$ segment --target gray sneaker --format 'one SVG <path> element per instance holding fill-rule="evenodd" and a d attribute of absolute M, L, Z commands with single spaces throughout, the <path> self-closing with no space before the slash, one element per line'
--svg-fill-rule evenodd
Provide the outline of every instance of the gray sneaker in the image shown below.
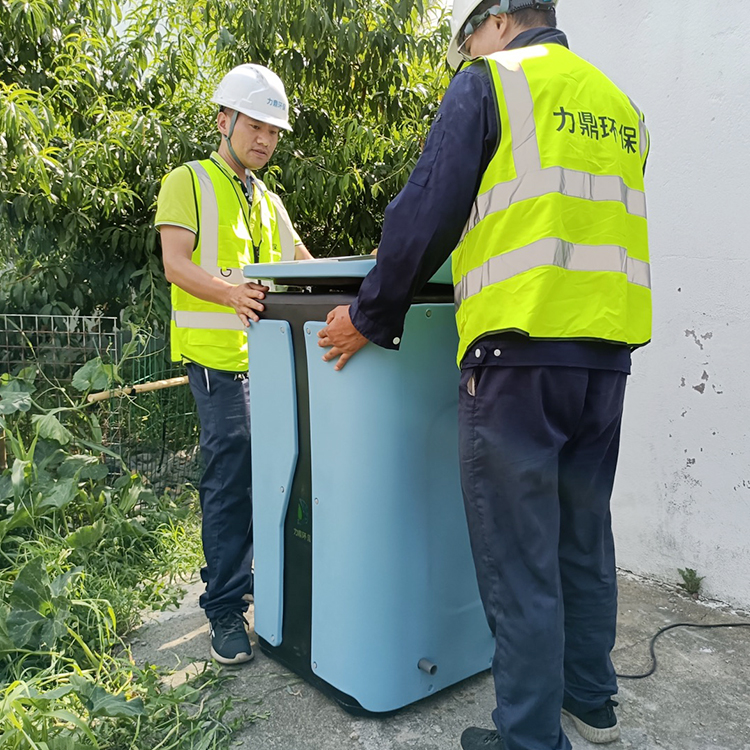
<path fill-rule="evenodd" d="M 242 612 L 227 612 L 211 620 L 210 634 L 211 638 L 211 647 L 210 652 L 212 657 L 221 664 L 234 665 L 250 661 L 254 656 L 247 632 L 245 619 Z"/>

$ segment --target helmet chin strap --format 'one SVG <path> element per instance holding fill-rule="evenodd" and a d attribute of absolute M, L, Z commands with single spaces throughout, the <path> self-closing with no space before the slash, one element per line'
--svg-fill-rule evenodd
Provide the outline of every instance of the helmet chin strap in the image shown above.
<path fill-rule="evenodd" d="M 251 171 L 241 160 L 236 153 L 232 145 L 231 140 L 235 127 L 239 112 L 235 110 L 231 118 L 229 132 L 223 136 L 228 149 L 231 156 L 236 163 L 238 165 L 244 169 L 246 177 L 246 186 L 251 202 L 256 183 Z"/>
<path fill-rule="evenodd" d="M 230 154 L 234 161 L 247 172 L 249 171 L 247 167 L 237 155 L 232 145 L 231 140 L 239 113 L 236 109 L 231 117 L 229 132 L 223 135 L 226 144 Z"/>

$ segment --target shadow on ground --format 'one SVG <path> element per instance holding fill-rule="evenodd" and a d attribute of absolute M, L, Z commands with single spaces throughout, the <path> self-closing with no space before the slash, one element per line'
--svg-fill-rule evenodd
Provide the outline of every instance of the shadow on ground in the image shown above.
<path fill-rule="evenodd" d="M 338 706 L 256 649 L 256 659 L 249 664 L 228 669 L 234 676 L 227 689 L 239 700 L 238 709 L 247 718 L 231 746 L 244 750 L 458 750 L 461 731 L 468 725 L 491 726 L 493 691 L 489 673 L 482 674 L 384 719 L 359 719 L 346 714 Z M 614 750 L 628 749 L 637 750 L 750 750 L 750 627 L 713 630 L 677 629 L 663 635 L 657 644 L 658 672 L 647 680 L 621 681 L 618 714 L 622 730 L 622 740 L 609 746 Z M 620 611 L 618 641 L 613 656 L 618 672 L 628 674 L 645 672 L 649 665 L 648 646 L 651 636 L 660 628 L 675 622 L 750 624 L 750 619 L 688 599 L 665 587 L 625 575 L 620 577 Z M 146 661 L 176 670 L 171 679 L 178 683 L 201 669 L 208 657 L 208 625 L 196 601 L 203 584 L 191 583 L 179 611 L 155 615 L 137 632 L 132 642 L 133 655 L 140 664 Z M 566 718 L 562 723 L 576 750 L 590 750 L 597 747 L 581 739 Z M 252 626 L 252 607 L 248 615 Z"/>

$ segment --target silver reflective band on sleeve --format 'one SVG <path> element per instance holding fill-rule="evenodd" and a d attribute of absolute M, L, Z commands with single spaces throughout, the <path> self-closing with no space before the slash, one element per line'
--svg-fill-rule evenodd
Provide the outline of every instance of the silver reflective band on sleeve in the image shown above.
<path fill-rule="evenodd" d="M 181 328 L 204 329 L 246 331 L 245 327 L 240 320 L 235 314 L 215 312 L 177 311 L 172 311 L 172 319 L 177 327 Z"/>
<path fill-rule="evenodd" d="M 486 287 L 505 281 L 528 271 L 545 266 L 553 266 L 573 271 L 624 273 L 631 284 L 651 288 L 650 267 L 648 263 L 629 257 L 624 247 L 606 245 L 602 246 L 576 245 L 556 238 L 546 238 L 521 248 L 492 258 L 463 277 L 454 289 L 456 309 L 469 298 L 478 294 Z"/>
<path fill-rule="evenodd" d="M 621 177 L 614 175 L 598 175 L 555 167 L 528 173 L 508 182 L 500 183 L 487 192 L 477 196 L 467 227 L 467 232 L 474 228 L 479 222 L 491 214 L 505 210 L 515 203 L 556 193 L 569 197 L 598 202 L 612 201 L 623 204 L 628 213 L 643 218 L 647 218 L 647 213 L 645 193 L 629 188 Z"/>

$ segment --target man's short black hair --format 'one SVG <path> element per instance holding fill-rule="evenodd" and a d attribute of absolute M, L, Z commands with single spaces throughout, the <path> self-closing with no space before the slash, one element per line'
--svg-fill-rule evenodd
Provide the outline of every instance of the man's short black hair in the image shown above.
<path fill-rule="evenodd" d="M 542 9 L 527 8 L 515 11 L 511 11 L 511 16 L 514 22 L 519 26 L 525 28 L 548 27 L 557 28 L 556 10 L 554 8 L 548 9 Z M 483 0 L 477 7 L 472 14 L 472 16 L 478 15 L 491 8 L 498 5 L 497 0 Z"/>
<path fill-rule="evenodd" d="M 512 18 L 518 25 L 527 28 L 545 27 L 557 28 L 556 10 L 554 8 L 547 10 L 539 10 L 531 8 L 528 8 L 512 12 Z"/>

